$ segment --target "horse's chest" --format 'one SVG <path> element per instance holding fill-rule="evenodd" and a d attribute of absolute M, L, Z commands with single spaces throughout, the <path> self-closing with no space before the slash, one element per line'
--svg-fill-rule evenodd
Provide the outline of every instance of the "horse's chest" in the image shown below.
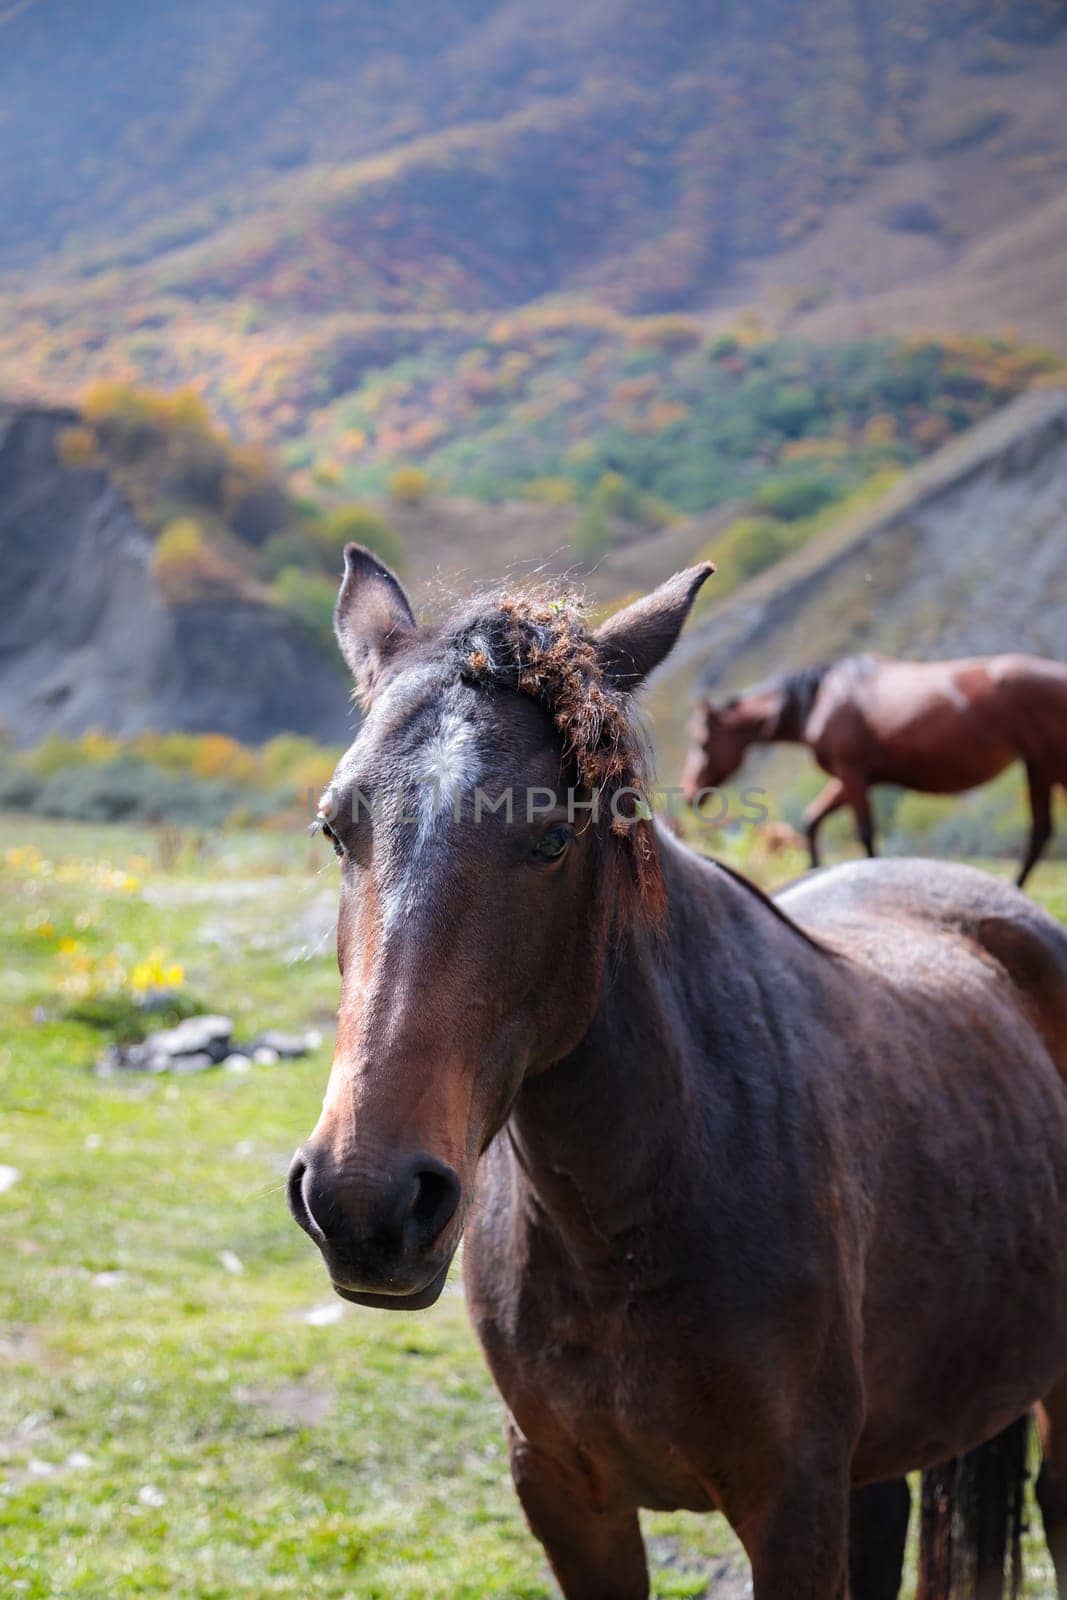
<path fill-rule="evenodd" d="M 685 1334 L 686 1317 L 664 1318 L 622 1298 L 613 1307 L 558 1306 L 551 1318 L 539 1321 L 535 1332 L 527 1321 L 521 1339 L 502 1338 L 488 1326 L 480 1329 L 498 1386 L 521 1431 L 530 1442 L 552 1455 L 562 1454 L 583 1460 L 605 1503 L 618 1496 L 654 1508 L 712 1509 L 721 1504 L 720 1483 L 730 1475 L 726 1444 L 737 1436 L 728 1415 L 732 1377 L 707 1355 L 711 1339 Z"/>

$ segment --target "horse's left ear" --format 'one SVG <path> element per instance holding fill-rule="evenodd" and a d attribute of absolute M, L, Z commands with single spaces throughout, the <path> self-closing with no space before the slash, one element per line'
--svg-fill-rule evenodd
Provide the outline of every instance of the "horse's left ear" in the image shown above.
<path fill-rule="evenodd" d="M 653 669 L 661 663 L 673 647 L 700 588 L 715 569 L 713 563 L 702 563 L 677 574 L 651 593 L 612 616 L 595 631 L 594 638 L 606 677 L 619 689 L 635 690 Z"/>

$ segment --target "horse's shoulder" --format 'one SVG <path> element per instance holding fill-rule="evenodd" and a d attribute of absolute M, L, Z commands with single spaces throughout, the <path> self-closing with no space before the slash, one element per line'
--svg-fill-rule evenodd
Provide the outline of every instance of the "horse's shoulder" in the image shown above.
<path fill-rule="evenodd" d="M 868 655 L 841 657 L 826 672 L 815 695 L 805 726 L 805 739 L 812 747 L 829 737 L 837 750 L 844 740 L 847 746 L 864 737 L 866 692 L 868 684 L 874 679 L 879 663 L 878 658 Z"/>

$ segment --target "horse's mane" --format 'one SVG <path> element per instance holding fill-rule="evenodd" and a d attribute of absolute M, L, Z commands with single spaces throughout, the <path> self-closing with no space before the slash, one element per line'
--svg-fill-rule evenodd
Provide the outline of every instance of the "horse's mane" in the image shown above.
<path fill-rule="evenodd" d="M 781 695 L 781 703 L 774 737 L 798 737 L 803 729 L 829 667 L 831 663 L 823 662 L 805 667 L 784 675 L 774 682 Z"/>
<path fill-rule="evenodd" d="M 506 592 L 476 598 L 447 621 L 436 635 L 464 681 L 491 689 L 503 689 L 529 696 L 547 710 L 563 740 L 564 760 L 580 789 L 598 797 L 597 827 L 603 843 L 625 869 L 619 874 L 620 910 L 639 910 L 651 923 L 662 927 L 666 914 L 666 899 L 649 808 L 650 765 L 646 747 L 627 697 L 607 680 L 579 598 L 571 594 L 548 594 L 535 592 L 516 595 Z"/>
<path fill-rule="evenodd" d="M 769 740 L 799 738 L 824 679 L 834 662 L 821 662 L 765 680 L 729 698 L 723 705 L 722 710 L 728 710 L 755 695 L 772 691 L 780 696 L 780 704 L 771 724 L 761 736 Z"/>

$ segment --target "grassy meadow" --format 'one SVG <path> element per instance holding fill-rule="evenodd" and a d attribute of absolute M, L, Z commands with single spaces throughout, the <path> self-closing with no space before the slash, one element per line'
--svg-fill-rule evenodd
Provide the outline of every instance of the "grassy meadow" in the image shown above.
<path fill-rule="evenodd" d="M 315 1122 L 327 1068 L 336 979 L 331 934 L 336 871 L 328 848 L 293 831 L 211 834 L 9 818 L 0 821 L 0 1278 L 0 1593 L 35 1600 L 169 1595 L 181 1600 L 478 1600 L 487 1595 L 532 1600 L 556 1593 L 509 1485 L 498 1405 L 468 1326 L 457 1280 L 430 1314 L 392 1317 L 348 1307 L 331 1295 L 315 1251 L 287 1217 L 282 1182 L 290 1152 Z M 90 1067 L 107 1038 L 132 1026 L 137 994 L 162 983 L 195 1005 L 232 1016 L 242 1038 L 262 1027 L 322 1027 L 327 1042 L 306 1060 L 184 1077 L 96 1077 Z M 743 1595 L 748 1577 L 719 1518 L 649 1517 L 656 1596 Z M 1051 863 L 1037 872 L 1034 893 L 1067 919 L 1067 865 Z M 767 879 L 788 877 L 800 863 L 783 856 L 755 865 Z M 1035 1600 L 1053 1596 L 1047 1572 L 1031 1586 Z"/>

